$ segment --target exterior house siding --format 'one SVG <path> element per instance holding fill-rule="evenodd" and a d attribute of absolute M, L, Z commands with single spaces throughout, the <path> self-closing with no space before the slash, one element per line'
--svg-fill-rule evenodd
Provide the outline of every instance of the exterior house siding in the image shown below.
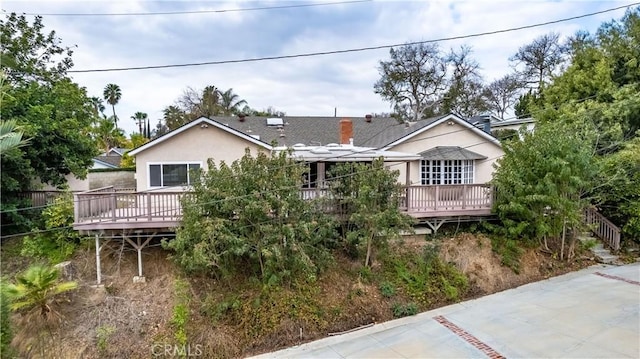
<path fill-rule="evenodd" d="M 254 155 L 259 150 L 266 150 L 246 140 L 228 133 L 213 126 L 194 126 L 179 134 L 141 152 L 136 155 L 136 182 L 138 191 L 144 191 L 149 189 L 148 176 L 148 163 L 182 163 L 186 162 L 201 163 L 204 170 L 208 170 L 207 162 L 210 157 L 217 164 L 223 161 L 229 164 L 243 156 L 247 147 Z"/>
<path fill-rule="evenodd" d="M 487 160 L 475 160 L 474 183 L 488 183 L 492 178 L 492 174 L 494 170 L 493 165 L 498 158 L 504 154 L 502 147 L 475 133 L 470 129 L 461 125 L 454 121 L 446 121 L 438 125 L 389 149 L 393 151 L 412 153 L 420 153 L 426 150 L 439 146 L 458 146 L 477 153 L 487 157 Z M 420 185 L 420 161 L 413 161 L 410 166 L 410 176 L 411 184 Z M 406 170 L 404 166 L 395 166 L 391 168 L 400 170 L 399 181 L 404 184 L 406 175 Z M 448 122 L 452 123 L 450 126 Z"/>

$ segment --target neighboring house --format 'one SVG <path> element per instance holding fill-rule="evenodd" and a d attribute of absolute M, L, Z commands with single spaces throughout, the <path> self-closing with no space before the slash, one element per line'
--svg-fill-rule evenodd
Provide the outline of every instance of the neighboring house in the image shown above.
<path fill-rule="evenodd" d="M 529 132 L 533 132 L 535 125 L 535 119 L 530 117 L 526 118 L 519 119 L 519 118 L 507 120 L 496 122 L 492 122 L 491 125 L 492 130 L 498 130 L 509 129 L 518 130 L 523 127 Z"/>
<path fill-rule="evenodd" d="M 91 169 L 112 169 L 119 168 L 122 158 L 118 156 L 98 156 L 93 159 L 93 164 Z"/>
<path fill-rule="evenodd" d="M 311 147 L 351 146 L 402 153 L 407 156 L 419 156 L 419 159 L 413 159 L 408 166 L 401 165 L 404 159 L 387 165 L 402 172 L 398 180 L 404 184 L 426 185 L 433 184 L 460 184 L 485 183 L 491 180 L 494 162 L 504 153 L 496 138 L 475 127 L 461 117 L 451 114 L 410 123 L 400 124 L 396 119 L 372 117 L 344 119 L 332 117 L 296 117 L 274 118 L 218 117 L 212 119 L 200 118 L 129 152 L 136 160 L 137 190 L 142 191 L 190 184 L 189 169 L 205 168 L 209 157 L 217 163 L 223 161 L 230 163 L 244 155 L 246 147 L 252 152 L 274 150 L 273 146 L 298 148 L 299 152 L 304 148 L 308 149 L 308 155 L 312 154 Z M 310 169 L 317 172 L 317 164 Z"/>

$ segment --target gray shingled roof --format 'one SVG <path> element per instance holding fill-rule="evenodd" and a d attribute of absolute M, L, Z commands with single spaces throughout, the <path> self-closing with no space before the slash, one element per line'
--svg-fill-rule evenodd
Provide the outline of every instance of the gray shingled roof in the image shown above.
<path fill-rule="evenodd" d="M 487 157 L 469 150 L 456 146 L 439 146 L 420 153 L 423 159 L 436 160 L 482 160 L 487 159 Z"/>
<path fill-rule="evenodd" d="M 118 156 L 96 156 L 98 157 L 93 158 L 102 162 L 107 163 L 116 167 L 120 167 L 122 157 Z"/>
<path fill-rule="evenodd" d="M 339 143 L 339 121 L 344 118 L 350 119 L 353 124 L 354 145 L 378 148 L 382 147 L 424 127 L 444 117 L 440 116 L 415 122 L 408 126 L 401 124 L 394 118 L 373 118 L 371 122 L 366 122 L 364 117 L 283 117 L 284 127 L 280 129 L 266 125 L 266 117 L 248 117 L 242 122 L 236 117 L 215 117 L 211 119 L 251 136 L 258 136 L 261 141 L 268 143 L 277 142 L 277 146 L 291 146 L 295 144 L 316 145 L 325 145 L 331 143 Z"/>

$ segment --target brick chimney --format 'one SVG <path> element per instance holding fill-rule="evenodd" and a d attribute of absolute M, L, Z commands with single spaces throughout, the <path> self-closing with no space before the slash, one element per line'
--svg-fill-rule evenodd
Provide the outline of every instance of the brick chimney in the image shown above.
<path fill-rule="evenodd" d="M 349 119 L 341 119 L 339 123 L 339 130 L 340 144 L 347 144 L 347 145 L 352 143 L 353 135 L 353 125 L 351 120 Z"/>

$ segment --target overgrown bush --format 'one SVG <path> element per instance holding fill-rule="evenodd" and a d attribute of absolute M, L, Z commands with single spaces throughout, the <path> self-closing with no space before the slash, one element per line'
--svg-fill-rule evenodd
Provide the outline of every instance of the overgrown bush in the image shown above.
<path fill-rule="evenodd" d="M 397 181 L 399 172 L 385 168 L 383 159 L 379 158 L 369 164 L 348 162 L 336 165 L 329 172 L 329 187 L 333 198 L 338 199 L 339 209 L 346 218 L 346 228 L 342 231 L 349 254 L 353 253 L 353 247 L 363 245 L 365 249 L 365 266 L 369 266 L 374 249 L 378 249 L 386 244 L 388 239 L 398 235 L 402 230 L 411 230 L 412 218 L 400 211 L 400 198 L 403 190 Z"/>
<path fill-rule="evenodd" d="M 416 315 L 418 312 L 418 308 L 416 304 L 412 302 L 404 305 L 399 303 L 395 303 L 392 305 L 392 309 L 393 315 L 395 318 L 400 318 L 402 317 Z"/>
<path fill-rule="evenodd" d="M 384 277 L 393 283 L 416 302 L 426 307 L 433 304 L 459 300 L 466 292 L 468 288 L 468 281 L 465 275 L 452 264 L 446 263 L 439 258 L 437 249 L 426 247 L 422 254 L 407 250 L 395 249 L 383 256 Z"/>
<path fill-rule="evenodd" d="M 520 267 L 520 260 L 524 251 L 521 246 L 522 242 L 498 235 L 492 235 L 490 238 L 493 252 L 499 255 L 501 259 L 501 263 L 511 269 L 516 273 L 519 273 Z"/>
<path fill-rule="evenodd" d="M 4 281 L 0 281 L 0 358 L 9 357 L 9 353 L 11 352 L 10 344 L 13 336 L 12 326 L 10 316 L 10 303 L 9 298 L 6 292 Z"/>
<path fill-rule="evenodd" d="M 270 156 L 260 151 L 254 158 L 248 150 L 243 157 L 229 165 L 223 162 L 219 165 L 209 161 L 209 171 L 201 174 L 200 180 L 194 184 L 193 195 L 185 196 L 182 204 L 184 210 L 181 226 L 176 230 L 176 239 L 164 243 L 165 247 L 174 250 L 173 259 L 188 272 L 203 272 L 219 276 L 227 276 L 241 272 L 255 277 L 272 286 L 294 278 L 303 278 L 308 281 L 314 281 L 317 275 L 332 259 L 327 248 L 336 236 L 334 223 L 311 202 L 303 200 L 300 193 L 305 165 L 296 162 L 284 152 Z"/>
<path fill-rule="evenodd" d="M 73 253 L 76 247 L 80 242 L 82 236 L 76 231 L 72 227 L 74 220 L 74 204 L 71 194 L 66 194 L 55 199 L 53 203 L 42 211 L 42 216 L 44 225 L 44 229 L 33 229 L 34 234 L 23 238 L 23 242 L 22 255 L 37 258 L 45 258 L 54 263 L 60 262 L 69 258 Z"/>

